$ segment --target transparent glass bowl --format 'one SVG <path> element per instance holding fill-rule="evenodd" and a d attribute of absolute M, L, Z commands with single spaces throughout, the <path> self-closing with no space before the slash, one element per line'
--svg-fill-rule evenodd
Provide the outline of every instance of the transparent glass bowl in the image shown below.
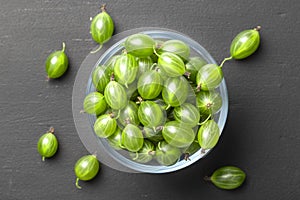
<path fill-rule="evenodd" d="M 209 63 L 217 64 L 216 62 L 208 52 L 198 43 L 189 37 L 179 32 L 162 28 L 147 27 L 143 28 L 134 29 L 120 33 L 112 37 L 110 41 L 103 45 L 103 48 L 98 52 L 88 55 L 82 63 L 76 77 L 73 89 L 72 103 L 73 117 L 78 134 L 82 142 L 90 154 L 95 154 L 100 162 L 114 169 L 121 171 L 135 173 L 167 173 L 182 169 L 192 164 L 207 155 L 211 149 L 206 151 L 205 153 L 201 153 L 201 149 L 190 156 L 188 161 L 183 159 L 171 166 L 151 165 L 138 163 L 125 156 L 111 147 L 105 139 L 97 137 L 93 130 L 93 126 L 96 119 L 96 116 L 80 113 L 83 108 L 83 103 L 85 96 L 91 92 L 95 91 L 95 88 L 92 83 L 91 74 L 95 67 L 105 64 L 113 55 L 119 54 L 124 48 L 122 44 L 128 36 L 137 33 L 143 33 L 148 35 L 157 40 L 166 40 L 175 39 L 183 41 L 190 46 L 191 52 L 191 56 L 200 56 Z M 227 118 L 228 110 L 228 96 L 224 78 L 219 87 L 216 89 L 220 94 L 222 98 L 222 106 L 219 112 L 212 117 L 218 125 L 222 134 L 222 132 Z"/>

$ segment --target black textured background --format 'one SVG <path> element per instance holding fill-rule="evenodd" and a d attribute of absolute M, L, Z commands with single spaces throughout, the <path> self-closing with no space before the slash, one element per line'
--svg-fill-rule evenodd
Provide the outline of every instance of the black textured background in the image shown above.
<path fill-rule="evenodd" d="M 223 67 L 229 94 L 229 114 L 224 133 L 216 148 L 204 159 L 181 171 L 160 175 L 122 173 L 103 166 L 101 172 L 94 180 L 81 183 L 83 190 L 77 190 L 74 184 L 75 178 L 73 171 L 73 166 L 77 159 L 87 153 L 76 132 L 72 116 L 71 101 L 73 84 L 78 68 L 85 57 L 95 45 L 89 34 L 89 18 L 98 13 L 100 4 L 105 3 L 98 0 L 75 1 L 49 0 L 0 0 L 0 170 L 0 200 L 21 199 L 133 199 L 175 200 L 180 199 L 251 199 L 294 200 L 300 197 L 300 163 L 299 159 L 300 147 L 300 96 L 299 92 L 300 80 L 299 36 L 300 32 L 300 4 L 298 0 L 283 1 L 277 0 L 255 0 L 251 1 L 215 0 L 174 1 L 144 0 L 105 1 L 108 11 L 115 22 L 115 33 L 144 26 L 153 26 L 173 29 L 185 33 L 203 45 L 219 63 L 227 55 L 232 38 L 239 32 L 261 24 L 261 47 L 254 55 L 243 61 L 230 61 Z M 249 175 L 244 185 L 235 191 L 223 191 L 204 181 L 203 177 L 210 174 L 217 168 L 224 165 L 237 165 Z M 44 61 L 50 52 L 61 48 L 61 41 L 66 41 L 70 64 L 67 74 L 60 80 L 45 82 Z M 36 141 L 50 126 L 55 126 L 60 144 L 59 151 L 55 157 L 43 163 L 36 150 Z"/>

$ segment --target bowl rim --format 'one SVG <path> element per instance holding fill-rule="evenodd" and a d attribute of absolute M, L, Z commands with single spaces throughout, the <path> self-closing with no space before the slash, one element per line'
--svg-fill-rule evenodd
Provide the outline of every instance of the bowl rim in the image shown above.
<path fill-rule="evenodd" d="M 164 173 L 173 172 L 187 167 L 204 157 L 214 148 L 206 150 L 204 154 L 199 153 L 201 149 L 192 155 L 190 157 L 190 161 L 182 161 L 170 166 L 157 166 L 142 164 L 132 161 L 125 157 L 109 146 L 108 142 L 104 139 L 99 138 L 95 141 L 95 137 L 97 138 L 91 125 L 95 122 L 95 116 L 87 114 L 81 114 L 83 101 L 85 96 L 94 89 L 91 79 L 91 74 L 94 68 L 101 64 L 101 61 L 105 63 L 112 54 L 119 52 L 120 44 L 130 35 L 137 33 L 143 33 L 151 36 L 155 38 L 156 36 L 161 38 L 163 35 L 167 39 L 171 38 L 176 39 L 183 40 L 189 44 L 190 48 L 200 54 L 208 63 L 217 64 L 213 57 L 208 53 L 206 49 L 197 42 L 185 34 L 174 30 L 156 27 L 143 27 L 141 28 L 131 29 L 114 35 L 107 43 L 103 45 L 102 49 L 95 53 L 89 53 L 83 61 L 77 73 L 73 88 L 72 99 L 72 106 L 73 118 L 76 129 L 81 141 L 90 154 L 96 154 L 99 161 L 104 164 L 114 169 L 121 171 L 135 173 Z M 222 107 L 219 113 L 219 119 L 217 123 L 220 129 L 220 136 L 221 136 L 227 120 L 228 110 L 228 94 L 226 85 L 224 77 L 219 87 L 219 91 L 222 97 Z"/>

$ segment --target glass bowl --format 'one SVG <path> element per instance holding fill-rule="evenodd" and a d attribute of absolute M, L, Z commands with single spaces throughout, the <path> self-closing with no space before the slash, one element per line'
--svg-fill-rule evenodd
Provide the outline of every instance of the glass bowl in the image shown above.
<path fill-rule="evenodd" d="M 198 43 L 189 37 L 179 32 L 172 30 L 162 28 L 150 27 L 140 28 L 130 30 L 114 35 L 108 42 L 103 45 L 102 49 L 94 53 L 89 53 L 82 63 L 77 74 L 73 89 L 72 104 L 73 117 L 78 134 L 83 144 L 91 154 L 95 154 L 100 162 L 114 169 L 125 172 L 136 173 L 167 173 L 182 169 L 194 163 L 208 154 L 212 150 L 210 149 L 205 151 L 205 153 L 201 152 L 201 149 L 189 157 L 189 160 L 179 159 L 174 165 L 168 166 L 136 163 L 123 153 L 112 148 L 109 144 L 106 139 L 97 137 L 93 130 L 93 126 L 97 116 L 86 114 L 80 112 L 83 108 L 83 103 L 85 96 L 91 92 L 95 91 L 91 78 L 92 71 L 98 66 L 105 64 L 112 56 L 119 54 L 124 48 L 122 44 L 128 36 L 137 33 L 143 33 L 148 35 L 157 40 L 166 40 L 175 39 L 180 40 L 190 46 L 191 56 L 200 56 L 208 63 L 216 64 L 216 62 L 208 52 Z M 219 87 L 215 89 L 220 93 L 222 100 L 222 106 L 218 113 L 214 114 L 213 118 L 218 125 L 222 134 L 222 132 L 227 118 L 228 110 L 228 95 L 224 78 Z"/>

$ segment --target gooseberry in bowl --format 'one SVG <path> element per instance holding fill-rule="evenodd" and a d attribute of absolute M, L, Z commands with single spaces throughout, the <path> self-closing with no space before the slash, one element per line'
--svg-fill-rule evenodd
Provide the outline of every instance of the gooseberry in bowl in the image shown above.
<path fill-rule="evenodd" d="M 198 42 L 183 34 L 172 30 L 160 28 L 139 28 L 120 33 L 112 37 L 98 52 L 88 55 L 83 62 L 79 70 L 74 84 L 72 102 L 74 122 L 79 136 L 83 144 L 91 154 L 96 153 L 100 162 L 114 169 L 126 172 L 159 173 L 173 172 L 189 166 L 204 157 L 216 146 L 225 125 L 228 111 L 228 99 L 226 85 L 221 69 L 212 57 Z M 79 112 L 85 108 L 89 109 L 85 112 Z"/>

